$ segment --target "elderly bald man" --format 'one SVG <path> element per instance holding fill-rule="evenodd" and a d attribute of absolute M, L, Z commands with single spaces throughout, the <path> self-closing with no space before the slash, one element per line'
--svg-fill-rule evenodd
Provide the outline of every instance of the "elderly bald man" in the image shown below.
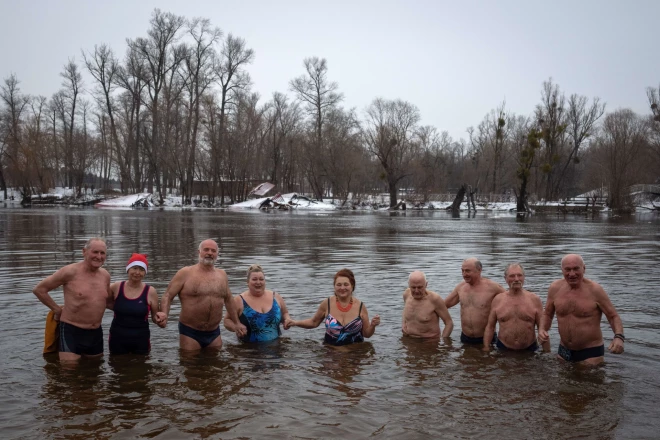
<path fill-rule="evenodd" d="M 444 301 L 440 295 L 427 289 L 428 282 L 424 273 L 420 271 L 415 271 L 410 274 L 408 284 L 409 286 L 403 294 L 404 306 L 402 320 L 402 331 L 404 335 L 421 338 L 437 338 L 441 337 L 440 318 L 444 324 L 443 338 L 449 338 L 453 329 L 453 322 Z"/>

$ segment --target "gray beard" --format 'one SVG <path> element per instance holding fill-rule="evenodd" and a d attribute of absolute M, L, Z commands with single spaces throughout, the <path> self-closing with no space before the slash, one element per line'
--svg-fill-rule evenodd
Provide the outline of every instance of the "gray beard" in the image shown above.
<path fill-rule="evenodd" d="M 199 258 L 199 262 L 204 265 L 208 266 L 212 266 L 215 264 L 215 260 L 211 259 L 203 258 Z"/>

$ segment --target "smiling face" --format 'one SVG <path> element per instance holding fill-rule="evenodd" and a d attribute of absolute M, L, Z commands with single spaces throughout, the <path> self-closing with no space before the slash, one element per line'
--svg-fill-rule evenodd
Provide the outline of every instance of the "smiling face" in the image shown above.
<path fill-rule="evenodd" d="M 144 278 L 146 273 L 145 269 L 140 266 L 135 265 L 130 268 L 127 272 L 127 275 L 130 281 L 141 282 L 143 278 Z"/>
<path fill-rule="evenodd" d="M 257 294 L 255 295 L 264 294 L 266 286 L 265 276 L 263 272 L 259 272 L 255 271 L 250 273 L 247 281 L 249 290 L 251 294 Z"/>
<path fill-rule="evenodd" d="M 461 270 L 464 281 L 469 284 L 473 284 L 480 279 L 481 269 L 480 265 L 476 259 L 467 259 L 462 263 Z"/>
<path fill-rule="evenodd" d="M 564 278 L 571 287 L 578 287 L 583 279 L 586 268 L 582 259 L 579 255 L 572 254 L 568 255 L 562 259 L 562 271 Z"/>
<path fill-rule="evenodd" d="M 91 268 L 95 270 L 101 268 L 105 262 L 106 258 L 107 250 L 106 244 L 100 240 L 92 240 L 83 250 L 83 256 L 84 260 Z"/>
<path fill-rule="evenodd" d="M 218 246 L 216 242 L 212 240 L 205 240 L 200 244 L 199 249 L 199 263 L 200 263 L 206 266 L 213 266 L 218 256 Z"/>
<path fill-rule="evenodd" d="M 349 300 L 352 295 L 353 287 L 348 277 L 339 276 L 335 278 L 334 287 L 334 292 L 338 299 L 343 300 Z"/>

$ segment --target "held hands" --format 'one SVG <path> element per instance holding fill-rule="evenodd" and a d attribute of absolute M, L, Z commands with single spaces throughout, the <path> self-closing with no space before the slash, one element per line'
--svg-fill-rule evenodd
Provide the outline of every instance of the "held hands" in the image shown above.
<path fill-rule="evenodd" d="M 286 330 L 289 330 L 290 328 L 295 326 L 295 321 L 290 318 L 286 318 L 283 324 L 283 328 Z"/>
<path fill-rule="evenodd" d="M 549 336 L 547 331 L 543 330 L 539 330 L 538 333 L 538 339 L 539 343 L 543 344 L 544 343 L 549 342 Z"/>
<path fill-rule="evenodd" d="M 624 347 L 623 340 L 622 340 L 618 338 L 614 338 L 610 344 L 608 348 L 609 351 L 614 354 L 620 354 L 624 352 Z"/>
<path fill-rule="evenodd" d="M 374 327 L 378 326 L 380 323 L 380 317 L 379 315 L 375 315 L 372 319 L 371 322 L 371 326 Z"/>
<path fill-rule="evenodd" d="M 155 321 L 158 326 L 162 328 L 165 328 L 167 323 L 168 316 L 163 312 L 157 312 L 156 314 Z"/>
<path fill-rule="evenodd" d="M 246 335 L 247 333 L 247 329 L 241 322 L 235 324 L 235 332 L 238 338 L 239 337 L 240 338 Z"/>

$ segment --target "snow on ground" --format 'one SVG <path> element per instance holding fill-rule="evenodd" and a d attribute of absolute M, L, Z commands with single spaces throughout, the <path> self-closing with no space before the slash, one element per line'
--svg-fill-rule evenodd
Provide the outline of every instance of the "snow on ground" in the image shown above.
<path fill-rule="evenodd" d="M 276 198 L 277 205 L 269 207 L 273 209 L 277 209 L 280 207 L 287 207 L 288 209 L 305 210 L 337 210 L 336 206 L 330 203 L 315 201 L 295 193 L 288 193 Z M 266 202 L 267 202 L 273 199 L 265 196 L 264 198 L 254 199 L 243 202 L 230 205 L 229 208 L 234 209 L 258 209 Z"/>
<path fill-rule="evenodd" d="M 150 193 L 139 193 L 105 200 L 95 205 L 96 207 L 107 208 L 128 207 L 132 207 L 137 205 L 142 206 L 154 206 L 154 204 Z"/>

